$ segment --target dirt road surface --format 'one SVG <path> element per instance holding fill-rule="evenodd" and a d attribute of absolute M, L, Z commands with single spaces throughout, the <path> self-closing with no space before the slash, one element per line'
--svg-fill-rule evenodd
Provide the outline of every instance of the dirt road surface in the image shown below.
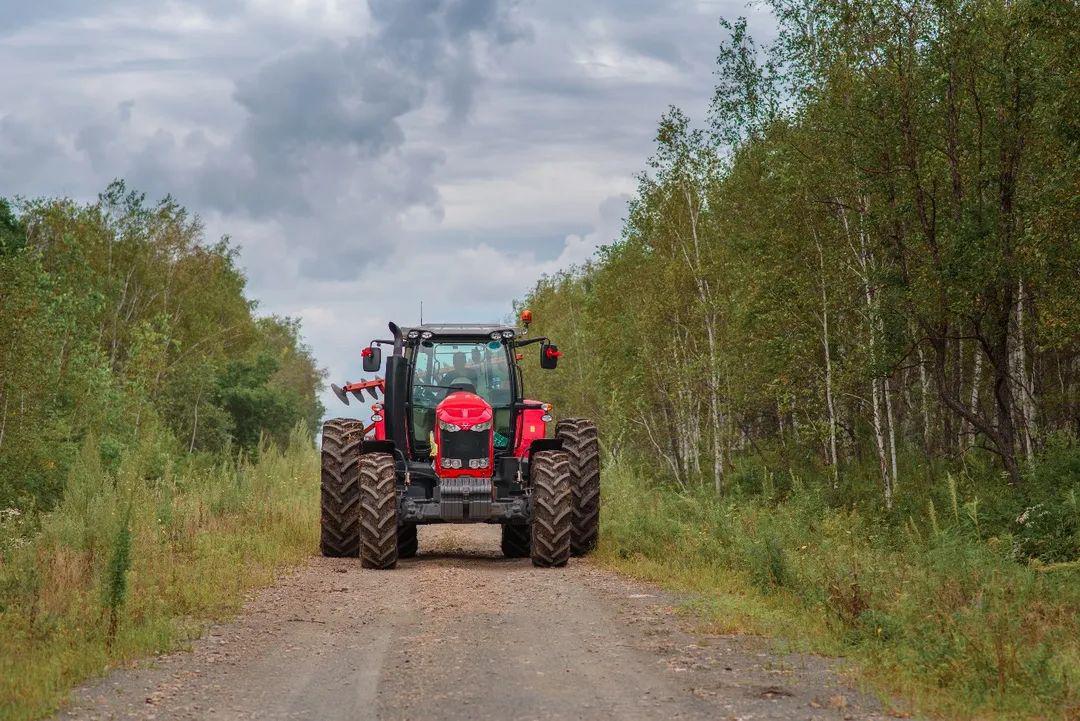
<path fill-rule="evenodd" d="M 188 651 L 161 657 L 133 669 L 120 670 L 76 692 L 69 707 L 57 719 L 310 719 L 319 721 L 381 719 L 883 719 L 878 703 L 844 685 L 831 662 L 814 656 L 771 654 L 765 642 L 750 638 L 693 634 L 664 593 L 575 559 L 565 570 L 534 569 L 527 560 L 504 560 L 498 550 L 498 526 L 436 526 L 421 529 L 421 554 L 390 572 L 362 570 L 355 559 L 315 559 L 255 596 L 236 621 L 215 626 Z"/>

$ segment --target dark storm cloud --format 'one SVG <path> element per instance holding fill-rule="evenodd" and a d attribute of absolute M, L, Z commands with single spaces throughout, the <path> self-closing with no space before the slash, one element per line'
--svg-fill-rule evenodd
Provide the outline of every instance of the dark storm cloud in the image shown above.
<path fill-rule="evenodd" d="M 249 113 L 244 139 L 253 158 L 272 167 L 283 160 L 302 159 L 305 149 L 319 145 L 340 145 L 350 147 L 366 155 L 379 155 L 404 142 L 404 135 L 396 119 L 421 104 L 424 97 L 424 83 L 417 78 L 405 76 L 367 51 L 366 45 L 353 41 L 343 47 L 329 43 L 318 47 L 284 55 L 238 83 L 234 97 Z"/>
<path fill-rule="evenodd" d="M 317 178 L 311 178 L 317 160 L 329 153 L 343 162 L 344 167 L 323 167 L 359 193 L 349 214 L 365 235 L 360 240 L 355 232 L 317 239 L 321 249 L 357 265 L 392 241 L 397 216 L 417 204 L 438 215 L 438 196 L 430 176 L 442 153 L 406 149 L 402 117 L 421 108 L 435 92 L 447 120 L 460 121 L 472 109 L 475 88 L 481 81 L 477 68 L 477 54 L 483 45 L 504 45 L 523 35 L 507 18 L 502 6 L 489 0 L 416 0 L 385 2 L 377 0 L 369 4 L 374 32 L 342 41 L 326 41 L 283 53 L 237 81 L 233 97 L 246 113 L 243 128 L 231 145 L 207 160 L 198 185 L 206 203 L 225 211 L 241 210 L 257 217 L 272 214 L 311 216 L 325 212 L 328 201 Z M 337 277 L 340 267 L 310 259 L 299 264 L 302 274 L 313 277 Z"/>
<path fill-rule="evenodd" d="M 263 66 L 256 74 L 239 80 L 234 97 L 250 114 L 244 132 L 249 151 L 260 162 L 275 162 L 283 156 L 295 157 L 312 145 L 343 145 L 369 156 L 382 155 L 406 140 L 399 123 L 402 116 L 421 107 L 432 89 L 441 91 L 451 116 L 464 116 L 472 106 L 474 89 L 480 81 L 476 68 L 476 41 L 481 39 L 503 45 L 521 36 L 491 0 L 372 0 L 369 8 L 376 27 L 373 35 L 287 53 Z"/>

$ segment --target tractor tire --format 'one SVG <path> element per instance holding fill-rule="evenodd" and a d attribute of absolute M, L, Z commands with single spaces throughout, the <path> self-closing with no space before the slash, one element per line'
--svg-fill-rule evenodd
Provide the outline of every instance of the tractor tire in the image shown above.
<path fill-rule="evenodd" d="M 530 555 L 530 530 L 528 526 L 505 523 L 501 525 L 501 549 L 504 556 L 508 558 L 523 558 Z"/>
<path fill-rule="evenodd" d="M 364 432 L 364 425 L 360 420 L 338 418 L 326 421 L 323 426 L 321 449 L 321 533 L 320 546 L 322 554 L 329 557 L 357 557 L 359 553 L 359 480 L 357 469 Z"/>
<path fill-rule="evenodd" d="M 397 541 L 398 549 L 398 558 L 411 558 L 415 557 L 418 551 L 418 537 L 417 533 L 418 529 L 417 525 L 409 523 L 403 526 L 398 529 Z"/>
<path fill-rule="evenodd" d="M 532 514 L 530 542 L 530 555 L 534 566 L 541 567 L 558 567 L 565 566 L 570 556 L 572 527 L 572 486 L 570 457 L 562 451 L 541 451 L 532 456 L 530 475 L 532 494 Z"/>
<path fill-rule="evenodd" d="M 560 420 L 556 426 L 555 437 L 562 440 L 562 450 L 570 457 L 571 465 L 573 509 L 572 522 L 571 551 L 574 556 L 584 556 L 596 547 L 598 541 L 600 506 L 600 471 L 598 434 L 594 422 L 583 418 Z"/>
<path fill-rule="evenodd" d="M 395 567 L 398 557 L 398 534 L 396 473 L 392 455 L 387 453 L 372 453 L 361 456 L 358 463 L 358 471 L 360 492 L 359 513 L 360 554 L 362 567 L 372 569 L 391 569 Z"/>

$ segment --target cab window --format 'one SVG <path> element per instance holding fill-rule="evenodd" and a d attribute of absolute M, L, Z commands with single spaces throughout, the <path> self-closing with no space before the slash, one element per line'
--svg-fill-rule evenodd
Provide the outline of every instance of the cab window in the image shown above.
<path fill-rule="evenodd" d="M 509 359 L 506 347 L 499 341 L 438 342 L 426 341 L 413 348 L 415 362 L 411 389 L 413 440 L 426 444 L 434 423 L 434 409 L 449 393 L 459 390 L 473 392 L 486 400 L 495 409 L 496 445 L 500 446 L 500 438 L 509 439 L 510 404 L 512 400 Z"/>

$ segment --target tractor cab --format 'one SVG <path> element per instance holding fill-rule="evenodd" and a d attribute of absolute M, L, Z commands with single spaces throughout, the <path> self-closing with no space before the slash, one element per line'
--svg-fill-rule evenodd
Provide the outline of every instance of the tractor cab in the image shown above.
<path fill-rule="evenodd" d="M 518 332 L 504 326 L 442 326 L 429 325 L 405 330 L 406 345 L 403 353 L 408 361 L 408 396 L 406 400 L 408 436 L 412 458 L 421 460 L 432 456 L 434 439 L 449 426 L 462 424 L 447 421 L 446 416 L 454 411 L 463 422 L 487 413 L 485 422 L 468 424 L 471 430 L 478 425 L 492 428 L 493 455 L 504 455 L 513 450 L 515 409 L 522 400 L 518 392 L 520 371 L 512 348 Z"/>

